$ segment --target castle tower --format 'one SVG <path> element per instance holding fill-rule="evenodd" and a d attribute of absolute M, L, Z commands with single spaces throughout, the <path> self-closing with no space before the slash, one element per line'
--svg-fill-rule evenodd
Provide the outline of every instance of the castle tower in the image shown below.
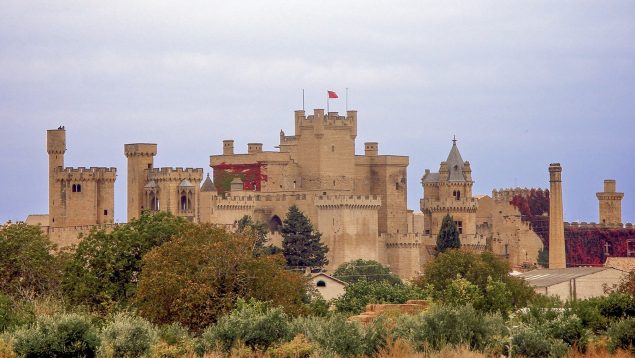
<path fill-rule="evenodd" d="M 157 152 L 157 145 L 149 143 L 134 143 L 132 144 L 125 144 L 124 149 L 125 154 L 128 159 L 127 198 L 127 220 L 130 221 L 140 216 L 143 209 L 144 201 L 144 187 L 146 183 L 146 170 L 153 168 L 153 158 Z"/>
<path fill-rule="evenodd" d="M 421 210 L 424 214 L 426 233 L 434 237 L 438 234 L 444 216 L 450 214 L 457 224 L 463 243 L 468 243 L 476 236 L 476 220 L 477 200 L 472 195 L 473 180 L 470 163 L 463 160 L 454 137 L 451 149 L 446 160 L 440 163 L 439 173 L 432 173 L 427 168 L 421 182 L 424 190 L 424 197 L 420 200 Z"/>
<path fill-rule="evenodd" d="M 56 173 L 64 168 L 64 154 L 66 150 L 65 139 L 65 129 L 61 127 L 57 129 L 47 131 L 47 151 L 49 158 L 49 225 L 53 227 L 59 227 L 64 225 L 64 215 L 62 199 L 62 187 L 56 180 Z"/>
<path fill-rule="evenodd" d="M 621 202 L 625 193 L 616 192 L 616 180 L 608 179 L 604 181 L 604 191 L 596 193 L 599 203 L 599 223 L 602 225 L 621 225 L 622 221 L 621 212 Z"/>
<path fill-rule="evenodd" d="M 549 269 L 555 269 L 566 268 L 566 258 L 564 233 L 563 210 L 561 176 L 562 169 L 559 163 L 553 163 L 549 165 L 550 181 L 550 197 L 549 228 Z"/>

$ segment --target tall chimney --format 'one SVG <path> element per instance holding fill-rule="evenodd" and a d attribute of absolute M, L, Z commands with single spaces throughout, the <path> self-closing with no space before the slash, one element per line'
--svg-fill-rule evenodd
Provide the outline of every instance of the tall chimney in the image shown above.
<path fill-rule="evenodd" d="M 566 268 L 566 258 L 564 232 L 563 213 L 562 191 L 561 176 L 562 169 L 559 163 L 553 163 L 549 165 L 550 181 L 550 197 L 549 230 L 549 269 L 557 269 Z"/>

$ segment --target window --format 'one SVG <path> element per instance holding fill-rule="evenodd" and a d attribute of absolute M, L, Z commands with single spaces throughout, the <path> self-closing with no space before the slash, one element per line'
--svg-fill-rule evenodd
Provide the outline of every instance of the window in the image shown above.
<path fill-rule="evenodd" d="M 332 152 L 334 152 L 335 148 L 335 147 L 333 144 L 331 148 Z"/>
<path fill-rule="evenodd" d="M 460 234 L 464 233 L 462 231 L 462 221 L 455 221 L 455 223 L 457 226 L 459 233 Z"/>
<path fill-rule="evenodd" d="M 453 191 L 453 194 L 452 194 L 455 199 L 456 200 L 460 200 L 460 197 L 461 195 L 459 190 L 457 190 Z"/>
<path fill-rule="evenodd" d="M 322 280 L 318 280 L 320 281 L 317 281 L 316 286 L 319 287 L 326 287 L 326 282 Z"/>
<path fill-rule="evenodd" d="M 150 163 L 148 163 L 147 166 L 148 169 L 151 169 L 152 168 L 152 164 Z"/>
<path fill-rule="evenodd" d="M 627 247 L 627 257 L 635 257 L 635 241 L 634 239 L 630 239 L 626 241 Z"/>
<path fill-rule="evenodd" d="M 81 192 L 81 184 L 72 184 L 72 192 Z"/>
<path fill-rule="evenodd" d="M 106 209 L 104 209 L 104 216 L 107 216 L 108 214 L 108 210 Z"/>

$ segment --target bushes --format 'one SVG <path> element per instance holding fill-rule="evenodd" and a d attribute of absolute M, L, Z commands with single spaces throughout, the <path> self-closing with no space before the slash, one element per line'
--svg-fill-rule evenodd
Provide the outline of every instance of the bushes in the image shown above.
<path fill-rule="evenodd" d="M 217 348 L 227 352 L 238 343 L 242 343 L 254 350 L 256 349 L 265 350 L 272 345 L 281 341 L 289 336 L 289 329 L 288 318 L 281 308 L 269 308 L 266 303 L 253 300 L 247 302 L 239 298 L 237 303 L 237 307 L 230 315 L 221 317 L 215 326 L 210 327 L 203 333 L 202 337 L 206 350 L 213 348 Z"/>
<path fill-rule="evenodd" d="M 635 318 L 629 318 L 627 319 L 615 322 L 609 327 L 607 334 L 609 339 L 608 348 L 611 353 L 615 352 L 619 348 L 635 352 Z"/>
<path fill-rule="evenodd" d="M 337 355 L 346 357 L 364 355 L 371 356 L 386 346 L 388 334 L 382 319 L 376 319 L 366 327 L 362 327 L 358 322 L 351 322 L 347 321 L 346 317 L 341 315 L 333 315 L 329 317 L 313 317 L 299 318 L 293 321 L 291 331 L 293 335 L 303 334 L 310 341 L 316 343 L 319 347 L 320 356 L 328 356 Z"/>
<path fill-rule="evenodd" d="M 425 295 L 420 289 L 403 284 L 392 284 L 386 281 L 379 281 L 371 282 L 363 280 L 346 286 L 344 295 L 335 300 L 335 305 L 338 312 L 352 314 L 357 314 L 363 311 L 366 305 L 370 303 L 404 303 L 408 300 L 413 299 L 423 299 Z"/>
<path fill-rule="evenodd" d="M 526 329 L 513 336 L 512 341 L 512 351 L 514 356 L 519 355 L 530 358 L 555 357 L 563 357 L 567 351 L 567 345 L 561 340 L 550 338 L 542 331 L 534 329 Z"/>
<path fill-rule="evenodd" d="M 33 326 L 18 330 L 14 335 L 14 348 L 15 352 L 22 356 L 31 357 L 49 356 L 60 357 L 94 357 L 99 343 L 99 339 L 96 331 L 91 322 L 87 317 L 75 314 L 64 314 L 54 316 L 41 318 Z"/>
<path fill-rule="evenodd" d="M 454 308 L 446 306 L 433 308 L 429 311 L 417 316 L 401 316 L 393 332 L 395 340 L 401 338 L 410 341 L 418 351 L 439 350 L 446 345 L 456 346 L 467 345 L 472 349 L 482 351 L 496 344 L 499 337 L 503 335 L 504 329 L 502 320 L 498 316 L 485 315 L 468 306 Z"/>
<path fill-rule="evenodd" d="M 102 343 L 99 352 L 101 357 L 141 357 L 148 356 L 152 347 L 155 342 L 157 337 L 156 330 L 150 323 L 142 318 L 131 316 L 125 313 L 117 314 L 114 319 L 103 328 L 100 335 Z"/>

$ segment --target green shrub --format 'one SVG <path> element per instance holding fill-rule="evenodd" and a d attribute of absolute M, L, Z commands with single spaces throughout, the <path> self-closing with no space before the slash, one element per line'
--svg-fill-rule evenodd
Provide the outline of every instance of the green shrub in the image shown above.
<path fill-rule="evenodd" d="M 596 333 L 600 333 L 606 330 L 609 323 L 608 319 L 601 314 L 598 305 L 598 299 L 594 298 L 593 299 L 579 300 L 575 300 L 567 302 L 566 307 L 581 320 L 583 326 L 591 330 Z"/>
<path fill-rule="evenodd" d="M 55 316 L 39 318 L 34 325 L 19 330 L 14 333 L 14 348 L 15 352 L 22 356 L 31 357 L 49 356 L 58 357 L 94 357 L 99 344 L 99 339 L 96 331 L 88 317 L 76 314 L 61 314 Z"/>
<path fill-rule="evenodd" d="M 417 351 L 437 351 L 447 345 L 455 346 L 466 345 L 472 349 L 482 351 L 496 343 L 498 339 L 504 332 L 503 320 L 497 316 L 480 313 L 470 306 L 459 307 L 439 306 L 417 316 L 404 316 L 400 317 L 393 331 L 394 339 L 408 339 Z"/>
<path fill-rule="evenodd" d="M 125 313 L 120 313 L 101 330 L 101 346 L 99 350 L 100 356 L 112 358 L 124 357 L 128 358 L 149 356 L 151 348 L 156 340 L 157 337 L 156 330 L 149 322 L 142 318 L 129 315 Z"/>
<path fill-rule="evenodd" d="M 292 335 L 302 334 L 310 341 L 319 344 L 319 356 L 330 356 L 337 355 L 346 357 L 353 356 L 358 356 L 362 354 L 367 350 L 364 340 L 365 336 L 361 325 L 357 322 L 348 322 L 345 316 L 341 315 L 333 315 L 329 317 L 301 317 L 294 320 L 291 325 L 291 331 Z"/>
<path fill-rule="evenodd" d="M 567 344 L 561 340 L 548 337 L 546 333 L 539 330 L 531 329 L 526 329 L 513 336 L 512 341 L 512 352 L 514 356 L 520 355 L 528 358 L 559 357 L 565 356 L 568 348 Z"/>
<path fill-rule="evenodd" d="M 598 299 L 598 307 L 601 315 L 609 319 L 618 319 L 622 318 L 635 317 L 635 299 L 628 294 L 620 293 L 612 293 L 607 296 Z"/>
<path fill-rule="evenodd" d="M 215 325 L 205 330 L 202 336 L 205 351 L 216 348 L 227 352 L 238 343 L 242 343 L 254 350 L 258 349 L 264 351 L 269 347 L 276 343 L 280 342 L 289 336 L 289 325 L 287 316 L 280 307 L 274 308 L 270 308 L 266 303 L 251 299 L 249 302 L 239 299 L 237 303 L 237 308 L 230 313 L 230 315 L 221 317 Z"/>
<path fill-rule="evenodd" d="M 316 297 L 318 298 L 313 298 L 308 305 L 309 315 L 323 317 L 329 314 L 329 303 L 321 297 Z"/>
<path fill-rule="evenodd" d="M 159 342 L 152 347 L 152 358 L 180 358 L 193 350 L 193 341 L 188 332 L 187 329 L 178 323 L 173 323 L 169 325 L 160 326 L 158 333 Z"/>
<path fill-rule="evenodd" d="M 422 291 L 415 287 L 403 284 L 392 284 L 386 281 L 377 281 L 371 282 L 362 280 L 353 284 L 347 285 L 345 289 L 345 294 L 335 300 L 335 305 L 338 312 L 350 314 L 360 314 L 368 303 L 397 303 L 402 304 L 411 299 L 424 299 L 425 295 Z"/>
<path fill-rule="evenodd" d="M 611 353 L 615 352 L 619 348 L 635 352 L 635 318 L 630 318 L 614 322 L 608 329 L 607 334 L 609 341 L 607 347 Z"/>
<path fill-rule="evenodd" d="M 270 349 L 266 352 L 272 357 L 279 358 L 308 358 L 312 355 L 317 351 L 317 344 L 310 342 L 303 334 L 299 334 L 290 341 L 282 344 L 276 347 Z"/>
<path fill-rule="evenodd" d="M 12 341 L 9 336 L 0 336 L 0 357 L 5 358 L 17 358 L 17 356 L 15 352 L 14 351 Z"/>
<path fill-rule="evenodd" d="M 590 335 L 587 329 L 583 325 L 581 319 L 569 312 L 564 312 L 544 325 L 545 333 L 552 338 L 561 340 L 571 347 L 576 347 L 579 351 L 584 352 L 587 347 Z"/>
<path fill-rule="evenodd" d="M 180 324 L 175 322 L 169 325 L 165 325 L 160 327 L 158 333 L 159 339 L 165 342 L 170 345 L 181 345 L 187 342 L 191 339 L 187 330 L 187 329 Z"/>
<path fill-rule="evenodd" d="M 16 308 L 11 298 L 1 293 L 0 294 L 0 332 L 2 332 L 13 325 L 16 320 L 15 313 Z"/>

